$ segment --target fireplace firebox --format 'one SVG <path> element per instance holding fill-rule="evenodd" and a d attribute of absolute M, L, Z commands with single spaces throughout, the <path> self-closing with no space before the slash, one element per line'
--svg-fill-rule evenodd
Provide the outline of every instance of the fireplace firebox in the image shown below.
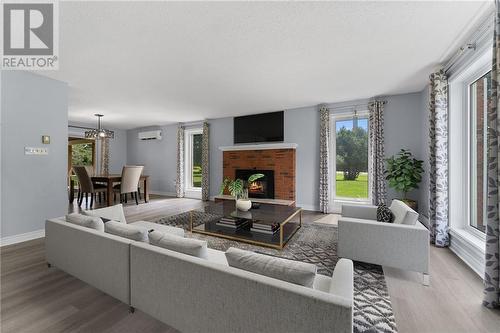
<path fill-rule="evenodd" d="M 246 180 L 253 174 L 259 173 L 264 174 L 264 177 L 257 180 L 248 185 L 248 192 L 250 198 L 261 198 L 274 199 L 274 170 L 242 169 L 235 169 L 235 178 L 238 179 Z"/>

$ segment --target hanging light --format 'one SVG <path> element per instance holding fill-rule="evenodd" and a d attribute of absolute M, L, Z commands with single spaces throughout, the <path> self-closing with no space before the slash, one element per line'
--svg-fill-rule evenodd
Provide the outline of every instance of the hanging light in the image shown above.
<path fill-rule="evenodd" d="M 95 139 L 97 140 L 106 138 L 110 138 L 113 139 L 114 137 L 114 131 L 109 130 L 101 128 L 101 118 L 104 116 L 101 114 L 95 114 L 96 117 L 98 117 L 98 125 L 96 129 L 92 129 L 88 131 L 85 132 L 85 138 Z"/>

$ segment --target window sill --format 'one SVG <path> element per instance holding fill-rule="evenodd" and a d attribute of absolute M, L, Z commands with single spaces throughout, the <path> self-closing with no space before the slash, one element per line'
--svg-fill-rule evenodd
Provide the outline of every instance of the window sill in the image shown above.
<path fill-rule="evenodd" d="M 456 254 L 461 259 L 483 279 L 484 273 L 485 240 L 478 236 L 464 229 L 452 228 L 450 231 L 451 240 L 450 241 L 450 250 Z"/>

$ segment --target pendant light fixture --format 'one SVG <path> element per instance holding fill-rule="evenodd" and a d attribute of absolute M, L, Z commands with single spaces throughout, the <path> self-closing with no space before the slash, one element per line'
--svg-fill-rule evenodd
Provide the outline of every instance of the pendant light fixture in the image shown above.
<path fill-rule="evenodd" d="M 113 139 L 114 137 L 114 131 L 108 130 L 101 127 L 101 118 L 104 116 L 101 114 L 95 114 L 96 117 L 98 117 L 97 128 L 85 132 L 85 138 L 100 140 L 99 139 L 109 138 Z"/>

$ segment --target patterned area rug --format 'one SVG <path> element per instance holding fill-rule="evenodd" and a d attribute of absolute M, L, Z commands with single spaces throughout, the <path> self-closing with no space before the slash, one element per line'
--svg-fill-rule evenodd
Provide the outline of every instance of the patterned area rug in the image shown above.
<path fill-rule="evenodd" d="M 338 258 L 336 254 L 337 238 L 337 227 L 333 225 L 322 224 L 313 222 L 304 224 L 303 226 L 286 246 L 283 250 L 276 250 L 221 238 L 197 234 L 187 234 L 188 237 L 206 240 L 210 248 L 224 251 L 231 247 L 235 247 L 276 256 L 315 264 L 318 268 L 318 273 L 331 277 Z M 353 329 L 354 333 L 371 332 L 397 333 L 397 329 L 384 275 L 381 266 L 354 262 L 354 325 Z M 160 218 L 152 222 L 184 228 L 188 231 L 190 217 L 189 212 L 173 216 Z M 200 212 L 194 212 L 193 220 L 198 224 L 220 217 Z"/>

